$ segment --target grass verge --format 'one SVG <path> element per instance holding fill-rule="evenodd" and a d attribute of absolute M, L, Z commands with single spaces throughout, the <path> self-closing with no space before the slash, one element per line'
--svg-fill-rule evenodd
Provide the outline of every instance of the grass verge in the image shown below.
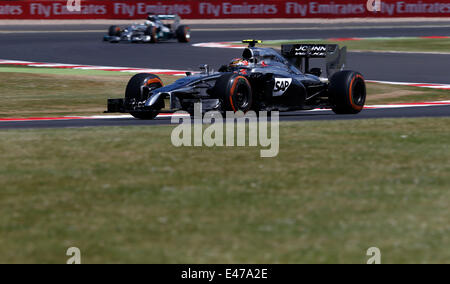
<path fill-rule="evenodd" d="M 108 98 L 123 98 L 127 83 L 133 74 L 117 72 L 81 70 L 23 67 L 2 67 L 0 71 L 0 99 L 2 103 L 0 107 L 0 118 L 11 117 L 70 116 L 83 115 L 100 115 L 106 110 L 106 102 Z M 165 75 L 160 75 L 161 79 L 168 84 L 180 77 Z"/>
<path fill-rule="evenodd" d="M 81 249 L 83 263 L 236 263 L 364 263 L 366 250 L 374 245 L 381 249 L 383 263 L 449 262 L 450 228 L 449 224 L 450 182 L 449 118 L 413 119 L 282 123 L 280 129 L 280 154 L 275 158 L 259 159 L 259 148 L 240 147 L 236 148 L 217 147 L 175 148 L 170 143 L 171 126 L 155 127 L 100 128 L 5 131 L 0 131 L 0 236 L 0 263 L 65 263 L 67 247 L 75 246 Z"/>

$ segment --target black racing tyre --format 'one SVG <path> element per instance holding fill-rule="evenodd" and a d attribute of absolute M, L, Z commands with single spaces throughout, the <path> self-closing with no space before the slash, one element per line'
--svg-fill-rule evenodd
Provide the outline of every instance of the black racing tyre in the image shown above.
<path fill-rule="evenodd" d="M 332 105 L 332 110 L 337 114 L 357 114 L 363 109 L 366 99 L 366 87 L 364 77 L 360 73 L 352 71 L 339 71 L 331 76 L 328 90 L 329 94 L 329 98 Z"/>
<path fill-rule="evenodd" d="M 146 28 L 145 35 L 150 36 L 151 36 L 151 38 L 150 42 L 152 43 L 156 43 L 158 42 L 157 31 L 156 27 L 152 26 L 149 26 Z"/>
<path fill-rule="evenodd" d="M 121 34 L 121 28 L 117 26 L 113 26 L 115 25 L 111 26 L 110 26 L 108 31 L 108 35 L 111 36 L 120 36 Z"/>
<path fill-rule="evenodd" d="M 247 78 L 239 74 L 232 73 L 228 73 L 221 76 L 216 82 L 212 92 L 221 99 L 224 111 L 235 111 L 233 112 L 241 111 L 245 112 L 249 111 L 252 107 L 252 89 L 250 84 Z"/>
<path fill-rule="evenodd" d="M 190 29 L 188 26 L 184 25 L 180 25 L 177 29 L 176 32 L 176 36 L 178 41 L 182 43 L 186 43 L 190 41 Z"/>
<path fill-rule="evenodd" d="M 149 96 L 151 90 L 162 87 L 163 83 L 160 78 L 156 75 L 147 73 L 141 73 L 133 76 L 128 83 L 125 94 L 125 103 L 128 104 L 134 101 L 141 102 L 147 100 Z M 159 108 L 151 111 L 145 112 L 129 112 L 134 117 L 140 119 L 153 119 L 159 114 Z"/>

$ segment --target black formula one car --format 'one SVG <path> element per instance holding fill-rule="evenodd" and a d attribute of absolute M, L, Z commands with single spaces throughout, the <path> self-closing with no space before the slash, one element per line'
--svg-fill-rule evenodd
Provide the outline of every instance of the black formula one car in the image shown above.
<path fill-rule="evenodd" d="M 194 104 L 202 102 L 202 113 L 213 110 L 222 112 L 229 111 L 282 111 L 309 110 L 317 108 L 331 108 L 336 114 L 357 114 L 363 109 L 366 97 L 366 91 L 365 80 L 361 74 L 355 71 L 343 70 L 346 56 L 346 47 L 340 49 L 338 45 L 302 44 L 283 45 L 280 53 L 273 49 L 254 47 L 260 41 L 248 40 L 249 47 L 244 50 L 241 58 L 234 59 L 230 64 L 222 66 L 218 72 L 212 72 L 207 65 L 203 66 L 201 74 L 192 74 L 188 72 L 186 77 L 179 79 L 172 84 L 165 86 L 160 78 L 153 74 L 138 74 L 131 78 L 126 88 L 125 98 L 108 100 L 108 113 L 118 112 L 123 113 L 129 113 L 138 119 L 154 119 L 158 113 L 166 111 L 171 112 L 179 110 L 184 110 L 192 114 L 194 110 Z M 309 68 L 311 58 L 326 58 L 326 70 L 328 78 L 321 77 L 322 70 L 318 68 Z"/>
<path fill-rule="evenodd" d="M 174 39 L 176 39 L 180 42 L 186 43 L 190 41 L 190 29 L 188 26 L 180 24 L 180 17 L 177 15 L 156 15 L 150 14 L 145 22 L 141 24 L 136 24 L 123 28 L 116 26 L 110 26 L 108 30 L 108 34 L 104 36 L 103 40 L 113 43 L 117 43 L 122 41 L 136 43 L 155 43 L 159 41 L 164 41 Z"/>

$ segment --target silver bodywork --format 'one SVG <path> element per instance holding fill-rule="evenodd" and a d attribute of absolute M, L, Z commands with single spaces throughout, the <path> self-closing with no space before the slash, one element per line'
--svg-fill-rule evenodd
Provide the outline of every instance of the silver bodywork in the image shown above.
<path fill-rule="evenodd" d="M 146 33 L 149 27 L 155 28 L 156 32 L 156 37 L 158 41 L 163 40 L 167 40 L 172 39 L 177 37 L 175 33 L 180 24 L 180 17 L 177 15 L 155 15 L 153 21 L 148 20 L 142 23 L 135 23 L 122 29 L 119 36 L 104 35 L 104 41 L 108 41 L 113 43 L 122 42 L 131 42 L 135 43 L 140 42 L 147 43 L 152 42 L 152 35 Z"/>

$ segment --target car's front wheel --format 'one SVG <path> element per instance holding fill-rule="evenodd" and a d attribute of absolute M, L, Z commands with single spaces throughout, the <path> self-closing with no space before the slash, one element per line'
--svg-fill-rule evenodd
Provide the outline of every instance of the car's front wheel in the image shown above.
<path fill-rule="evenodd" d="M 152 37 L 150 39 L 151 44 L 152 43 L 157 43 L 158 41 L 157 28 L 153 26 L 148 26 L 145 32 L 145 35 Z"/>
<path fill-rule="evenodd" d="M 364 107 L 366 99 L 366 87 L 364 78 L 360 73 L 352 71 L 341 71 L 336 73 L 330 78 L 330 82 L 328 90 L 329 94 L 329 98 L 332 105 L 332 110 L 337 114 L 358 114 Z"/>
<path fill-rule="evenodd" d="M 110 26 L 108 31 L 108 35 L 111 36 L 120 36 L 121 32 L 121 28 L 117 26 Z"/>
<path fill-rule="evenodd" d="M 182 25 L 178 27 L 176 31 L 176 36 L 179 42 L 184 43 L 186 43 L 190 41 L 190 29 L 189 27 L 185 25 Z"/>
<path fill-rule="evenodd" d="M 136 108 L 137 104 L 145 102 L 149 97 L 151 91 L 155 89 L 163 87 L 163 83 L 161 79 L 156 75 L 147 73 L 141 73 L 133 76 L 130 80 L 126 88 L 125 97 L 125 104 L 132 107 Z M 140 119 L 154 119 L 159 113 L 159 109 L 145 111 L 137 110 L 135 111 L 130 111 L 130 114 L 134 117 Z"/>

